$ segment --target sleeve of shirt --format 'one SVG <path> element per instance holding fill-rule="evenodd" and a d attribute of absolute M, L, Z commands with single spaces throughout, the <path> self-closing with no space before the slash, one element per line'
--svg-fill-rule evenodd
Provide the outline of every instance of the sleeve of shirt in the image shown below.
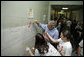
<path fill-rule="evenodd" d="M 66 48 L 65 55 L 66 56 L 71 56 L 72 50 L 71 48 Z"/>
<path fill-rule="evenodd" d="M 40 27 L 45 30 L 46 29 L 46 25 L 45 24 L 41 24 L 40 22 Z"/>
<path fill-rule="evenodd" d="M 59 43 L 61 40 L 61 38 L 59 38 L 58 41 Z"/>
<path fill-rule="evenodd" d="M 58 39 L 59 35 L 59 33 L 60 32 L 56 31 L 53 38 L 56 39 Z"/>
<path fill-rule="evenodd" d="M 83 39 L 79 44 L 79 46 L 83 47 Z"/>
<path fill-rule="evenodd" d="M 39 52 L 36 48 L 35 52 L 35 56 L 40 56 Z"/>

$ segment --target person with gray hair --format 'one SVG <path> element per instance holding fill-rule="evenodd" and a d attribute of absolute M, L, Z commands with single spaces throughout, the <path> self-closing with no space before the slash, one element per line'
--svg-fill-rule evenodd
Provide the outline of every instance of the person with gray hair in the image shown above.
<path fill-rule="evenodd" d="M 41 24 L 39 21 L 35 20 L 34 22 L 40 27 L 45 30 L 45 33 L 48 33 L 54 40 L 58 39 L 59 35 L 59 33 L 57 29 L 55 27 L 55 22 L 53 21 L 49 21 L 48 24 Z M 56 44 L 55 43 L 50 43 L 55 47 L 56 49 Z"/>

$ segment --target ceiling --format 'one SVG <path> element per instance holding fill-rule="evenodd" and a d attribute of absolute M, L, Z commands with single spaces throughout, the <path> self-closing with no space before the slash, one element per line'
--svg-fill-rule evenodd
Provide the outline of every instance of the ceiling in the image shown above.
<path fill-rule="evenodd" d="M 51 8 L 57 10 L 58 11 L 62 10 L 63 7 L 67 7 L 69 12 L 69 10 L 76 10 L 83 9 L 83 5 L 51 5 Z"/>

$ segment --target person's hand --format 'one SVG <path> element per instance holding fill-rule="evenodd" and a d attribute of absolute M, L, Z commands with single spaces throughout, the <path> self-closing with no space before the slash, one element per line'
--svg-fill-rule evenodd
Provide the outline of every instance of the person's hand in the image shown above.
<path fill-rule="evenodd" d="M 47 40 L 49 40 L 47 36 L 45 34 L 47 33 L 43 33 L 44 38 Z"/>
<path fill-rule="evenodd" d="M 34 22 L 37 22 L 37 20 L 34 20 Z"/>
<path fill-rule="evenodd" d="M 29 29 L 32 24 L 32 22 L 29 22 L 28 27 Z"/>
<path fill-rule="evenodd" d="M 32 46 L 32 50 L 35 50 L 34 46 L 33 48 Z"/>
<path fill-rule="evenodd" d="M 57 47 L 58 51 L 61 51 L 62 50 L 62 46 L 61 48 L 58 44 Z"/>
<path fill-rule="evenodd" d="M 49 38 L 50 38 L 49 35 L 50 37 L 49 33 L 46 33 L 48 37 Z"/>
<path fill-rule="evenodd" d="M 26 51 L 31 51 L 29 47 L 26 47 Z"/>
<path fill-rule="evenodd" d="M 28 46 L 27 48 L 26 46 L 26 51 L 28 51 L 30 55 L 30 56 L 34 56 L 34 55 Z"/>
<path fill-rule="evenodd" d="M 34 19 L 34 23 L 38 24 L 39 26 L 40 22 L 36 20 L 35 20 Z"/>
<path fill-rule="evenodd" d="M 48 33 L 45 34 L 50 35 Z"/>
<path fill-rule="evenodd" d="M 38 21 L 36 20 L 33 21 L 36 23 L 38 23 Z"/>

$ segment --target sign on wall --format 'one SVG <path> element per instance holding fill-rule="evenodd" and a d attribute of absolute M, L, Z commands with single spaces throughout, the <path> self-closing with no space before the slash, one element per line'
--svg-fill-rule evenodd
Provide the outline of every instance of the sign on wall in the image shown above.
<path fill-rule="evenodd" d="M 33 10 L 32 9 L 28 9 L 27 11 L 27 15 L 29 19 L 33 19 Z"/>

